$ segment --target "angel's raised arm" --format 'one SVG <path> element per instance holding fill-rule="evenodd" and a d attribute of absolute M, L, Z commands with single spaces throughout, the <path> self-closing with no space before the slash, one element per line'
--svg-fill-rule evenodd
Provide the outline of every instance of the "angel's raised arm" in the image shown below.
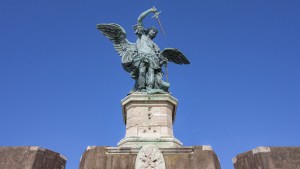
<path fill-rule="evenodd" d="M 140 16 L 139 16 L 137 21 L 137 25 L 134 26 L 135 33 L 138 35 L 140 35 L 144 34 L 143 20 L 148 14 L 152 12 L 154 13 L 158 10 L 154 7 L 153 7 L 149 9 L 140 14 Z"/>
<path fill-rule="evenodd" d="M 149 9 L 140 14 L 140 16 L 138 18 L 137 25 L 139 26 L 143 26 L 143 23 L 142 22 L 145 17 L 151 12 L 155 13 L 157 11 L 155 7 L 153 7 Z"/>

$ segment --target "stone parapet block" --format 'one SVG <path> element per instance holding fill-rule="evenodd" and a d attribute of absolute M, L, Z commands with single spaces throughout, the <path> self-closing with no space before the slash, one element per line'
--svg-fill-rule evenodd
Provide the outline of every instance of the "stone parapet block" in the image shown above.
<path fill-rule="evenodd" d="M 67 159 L 62 155 L 53 151 L 36 146 L 21 146 L 19 147 L 0 147 L 0 169 L 64 169 L 66 164 Z"/>
<path fill-rule="evenodd" d="M 244 153 L 238 155 L 232 159 L 233 163 L 235 169 L 300 169 L 300 147 L 258 147 L 256 148 L 251 150 Z"/>

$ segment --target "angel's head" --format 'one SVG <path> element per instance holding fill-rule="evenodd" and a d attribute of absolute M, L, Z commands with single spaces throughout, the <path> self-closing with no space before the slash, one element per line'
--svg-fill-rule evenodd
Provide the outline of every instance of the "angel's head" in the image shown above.
<path fill-rule="evenodd" d="M 156 36 L 158 32 L 158 31 L 155 27 L 151 27 L 145 30 L 146 35 L 147 35 L 152 39 L 154 39 Z"/>

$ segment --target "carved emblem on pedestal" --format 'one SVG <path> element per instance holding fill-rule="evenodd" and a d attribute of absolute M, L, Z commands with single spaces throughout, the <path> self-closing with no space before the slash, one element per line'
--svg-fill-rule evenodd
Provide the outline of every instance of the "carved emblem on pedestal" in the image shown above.
<path fill-rule="evenodd" d="M 159 149 L 156 146 L 152 145 L 146 145 L 142 147 L 137 156 L 135 165 L 135 169 L 166 169 L 164 160 L 163 155 Z"/>

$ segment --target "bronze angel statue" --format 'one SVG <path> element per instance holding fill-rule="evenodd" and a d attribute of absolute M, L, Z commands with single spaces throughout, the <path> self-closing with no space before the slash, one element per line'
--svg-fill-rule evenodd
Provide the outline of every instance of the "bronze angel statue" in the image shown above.
<path fill-rule="evenodd" d="M 143 25 L 143 20 L 148 14 L 152 13 L 156 16 L 158 16 L 158 13 L 155 7 L 154 7 L 147 10 L 141 14 L 138 18 L 137 24 L 133 28 L 138 38 L 135 44 L 130 42 L 126 39 L 126 33 L 124 29 L 119 25 L 114 23 L 104 24 L 98 24 L 97 27 L 106 37 L 112 41 L 115 49 L 121 57 L 122 65 L 125 71 L 129 72 L 131 76 L 135 81 L 135 85 L 129 94 L 136 92 L 145 92 L 149 94 L 162 93 L 168 93 L 168 91 L 170 84 L 164 81 L 163 80 L 163 72 L 162 67 L 167 65 L 168 62 L 173 62 L 177 64 L 190 64 L 189 60 L 177 49 L 173 48 L 167 48 L 161 51 L 158 46 L 153 40 L 159 31 L 155 27 L 151 27 L 146 30 Z"/>

